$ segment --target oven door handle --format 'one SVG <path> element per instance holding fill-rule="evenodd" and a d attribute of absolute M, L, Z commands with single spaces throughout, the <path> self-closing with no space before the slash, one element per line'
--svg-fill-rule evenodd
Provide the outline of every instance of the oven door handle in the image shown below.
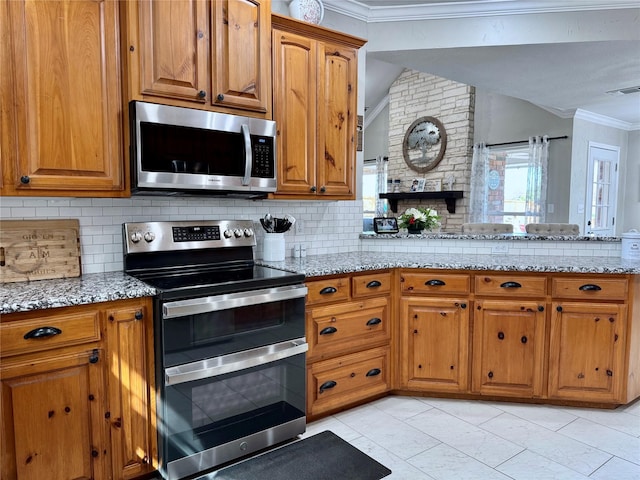
<path fill-rule="evenodd" d="M 173 318 L 216 311 L 287 300 L 304 297 L 308 290 L 303 284 L 266 289 L 233 293 L 215 296 L 210 296 L 164 303 L 162 307 L 163 315 L 163 319 Z"/>
<path fill-rule="evenodd" d="M 309 349 L 304 337 L 299 339 L 287 341 L 230 354 L 172 367 L 165 368 L 165 385 L 169 386 L 187 382 L 209 378 L 230 373 L 273 362 L 304 353 Z"/>

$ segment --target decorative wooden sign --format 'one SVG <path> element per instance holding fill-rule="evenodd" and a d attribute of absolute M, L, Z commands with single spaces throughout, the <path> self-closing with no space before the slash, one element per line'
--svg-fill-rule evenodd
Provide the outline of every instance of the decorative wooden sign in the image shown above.
<path fill-rule="evenodd" d="M 2 220 L 0 224 L 0 283 L 6 283 L 48 279 L 78 277 L 81 273 L 79 233 L 79 220 Z"/>

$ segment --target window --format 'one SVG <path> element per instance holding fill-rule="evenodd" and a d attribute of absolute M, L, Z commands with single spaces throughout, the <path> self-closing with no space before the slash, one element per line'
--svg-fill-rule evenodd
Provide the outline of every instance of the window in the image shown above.
<path fill-rule="evenodd" d="M 474 146 L 472 173 L 470 216 L 469 221 L 476 223 L 504 223 L 513 225 L 515 233 L 525 233 L 525 225 L 529 223 L 541 223 L 545 221 L 547 171 L 547 141 L 545 136 L 542 141 L 530 140 L 529 146 L 497 146 L 487 147 L 483 145 Z"/>
<path fill-rule="evenodd" d="M 383 191 L 382 187 L 386 185 L 386 169 L 388 157 L 378 157 L 377 159 L 365 160 L 363 168 L 362 190 L 363 206 L 363 232 L 373 232 L 373 218 L 387 216 L 389 207 L 387 201 L 379 199 L 378 192 Z"/>

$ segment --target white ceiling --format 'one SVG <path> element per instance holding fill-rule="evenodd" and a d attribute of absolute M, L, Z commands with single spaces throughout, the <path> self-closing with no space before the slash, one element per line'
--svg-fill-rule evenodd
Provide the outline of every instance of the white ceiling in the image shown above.
<path fill-rule="evenodd" d="M 365 86 L 365 102 L 367 109 L 375 108 L 388 92 L 390 85 L 404 67 L 439 76 L 501 94 L 523 99 L 549 110 L 563 117 L 572 117 L 577 109 L 619 122 L 630 129 L 640 129 L 640 92 L 627 95 L 613 96 L 605 92 L 640 85 L 640 1 L 572 0 L 545 1 L 534 0 L 324 0 L 327 8 L 373 23 L 404 19 L 455 18 L 485 16 L 497 14 L 503 15 L 557 11 L 594 10 L 629 8 L 635 9 L 638 31 L 631 34 L 630 39 L 611 41 L 583 41 L 571 43 L 547 43 L 510 45 L 421 49 L 417 50 L 373 52 L 367 55 Z"/>

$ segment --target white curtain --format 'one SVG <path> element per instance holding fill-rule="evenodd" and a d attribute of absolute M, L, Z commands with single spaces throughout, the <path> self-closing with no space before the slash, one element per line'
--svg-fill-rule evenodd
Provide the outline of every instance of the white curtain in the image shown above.
<path fill-rule="evenodd" d="M 384 156 L 378 156 L 376 160 L 377 188 L 377 193 L 386 193 L 387 185 L 387 179 L 388 157 Z M 376 197 L 375 217 L 382 217 L 387 215 L 389 208 L 387 199 L 382 199 L 377 196 Z"/>
<path fill-rule="evenodd" d="M 487 210 L 488 206 L 487 195 L 488 184 L 487 177 L 489 170 L 489 163 L 488 159 L 489 151 L 484 143 L 474 144 L 473 151 L 471 178 L 471 192 L 469 217 L 468 221 L 471 223 L 483 223 L 487 221 Z"/>
<path fill-rule="evenodd" d="M 527 177 L 526 204 L 526 219 L 527 223 L 544 223 L 546 218 L 546 207 L 548 164 L 548 135 L 543 136 L 529 137 L 529 165 Z"/>

